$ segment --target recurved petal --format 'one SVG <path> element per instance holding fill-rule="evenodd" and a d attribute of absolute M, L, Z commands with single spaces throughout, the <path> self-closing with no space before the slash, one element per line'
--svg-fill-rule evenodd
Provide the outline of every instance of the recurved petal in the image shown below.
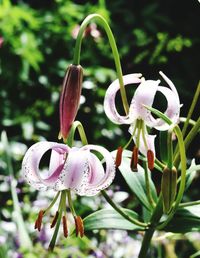
<path fill-rule="evenodd" d="M 151 121 L 151 116 L 150 111 L 145 108 L 144 105 L 152 107 L 154 99 L 160 80 L 154 81 L 156 80 L 146 80 L 141 83 L 136 90 L 131 102 L 129 114 L 131 119 L 133 120 L 134 118 L 138 119 L 142 119 L 146 122 L 148 122 L 148 124 L 151 128 L 153 125 Z"/>
<path fill-rule="evenodd" d="M 178 93 L 175 86 L 171 80 L 161 71 L 159 73 L 162 77 L 167 83 L 173 92 L 176 98 L 178 103 L 180 103 L 180 101 Z"/>
<path fill-rule="evenodd" d="M 175 124 L 177 123 L 179 118 L 180 112 L 180 104 L 179 100 L 176 95 L 171 89 L 161 86 L 159 86 L 157 90 L 158 91 L 160 91 L 165 97 L 167 101 L 167 108 L 164 114 L 169 117 L 171 121 Z M 156 129 L 161 131 L 168 130 L 170 126 L 171 125 L 169 125 L 161 119 L 155 119 L 149 112 L 149 116 L 145 118 L 147 119 L 145 121 L 148 126 L 156 128 Z"/>
<path fill-rule="evenodd" d="M 25 179 L 31 186 L 39 190 L 44 190 L 48 188 L 54 188 L 55 182 L 56 182 L 63 167 L 64 163 L 63 155 L 68 152 L 70 148 L 64 144 L 60 144 L 52 142 L 47 142 L 43 141 L 35 144 L 30 147 L 26 153 L 23 159 L 22 166 L 22 172 Z M 48 150 L 53 150 L 53 154 L 51 157 L 50 166 L 50 170 L 47 175 L 46 177 L 42 176 L 39 167 L 40 162 L 43 156 Z M 61 157 L 57 158 L 59 154 Z M 56 152 L 57 154 L 54 153 Z"/>
<path fill-rule="evenodd" d="M 95 160 L 93 154 L 90 153 L 90 157 L 89 161 L 90 165 L 90 175 L 87 187 L 86 187 L 84 195 L 91 196 L 98 194 L 100 191 L 106 188 L 111 184 L 114 179 L 115 175 L 115 165 L 114 160 L 110 152 L 103 147 L 95 145 L 87 145 L 83 147 L 83 149 L 87 149 L 91 151 L 96 151 L 100 153 L 103 157 L 106 166 L 105 171 L 101 162 L 98 162 L 96 157 Z M 104 175 L 103 172 L 104 171 Z"/>
<path fill-rule="evenodd" d="M 121 116 L 118 112 L 116 108 L 115 101 L 116 94 L 117 92 L 120 88 L 119 84 L 119 80 L 117 79 L 109 86 L 106 92 L 104 102 L 104 109 L 107 116 L 113 123 L 120 124 L 128 124 L 132 123 L 134 119 L 129 117 L 129 113 L 127 116 Z M 142 80 L 138 77 L 141 77 L 141 74 L 130 74 L 123 76 L 124 87 L 125 86 L 129 84 L 134 84 L 142 82 L 140 81 Z"/>
<path fill-rule="evenodd" d="M 180 115 L 180 106 L 179 97 L 177 100 L 177 97 L 172 90 L 169 89 L 165 87 L 159 86 L 158 89 L 166 98 L 167 102 L 167 108 L 164 114 L 169 117 L 171 121 L 175 124 L 177 123 Z M 161 119 L 157 119 L 155 126 L 156 129 L 161 130 L 168 130 L 170 126 L 167 124 Z"/>

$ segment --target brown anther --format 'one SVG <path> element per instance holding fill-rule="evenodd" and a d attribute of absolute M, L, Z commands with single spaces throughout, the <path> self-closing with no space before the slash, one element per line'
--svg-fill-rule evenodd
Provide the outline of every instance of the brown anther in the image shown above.
<path fill-rule="evenodd" d="M 63 216 L 62 219 L 63 225 L 63 229 L 64 237 L 67 238 L 68 236 L 68 232 L 67 221 L 66 216 Z"/>
<path fill-rule="evenodd" d="M 76 233 L 76 238 L 78 236 L 79 232 L 79 230 L 77 220 L 77 216 L 74 216 L 75 225 Z"/>
<path fill-rule="evenodd" d="M 154 154 L 152 150 L 148 150 L 147 152 L 147 156 L 148 168 L 151 170 L 153 170 L 154 166 Z"/>
<path fill-rule="evenodd" d="M 34 227 L 34 229 L 37 229 L 38 227 L 38 219 L 36 219 Z"/>
<path fill-rule="evenodd" d="M 54 217 L 50 226 L 52 229 L 54 227 L 56 223 L 58 218 L 59 212 L 57 211 Z"/>
<path fill-rule="evenodd" d="M 80 236 L 81 237 L 85 236 L 84 235 L 84 226 L 82 218 L 79 216 L 77 216 L 77 222 Z"/>
<path fill-rule="evenodd" d="M 75 222 L 76 231 L 76 235 L 77 237 L 80 233 L 80 237 L 83 237 L 84 235 L 84 226 L 82 218 L 79 216 L 75 216 L 74 218 Z"/>
<path fill-rule="evenodd" d="M 40 232 L 42 223 L 42 219 L 44 214 L 44 211 L 42 210 L 40 210 L 38 216 L 37 220 L 36 221 L 35 225 L 39 232 Z"/>
<path fill-rule="evenodd" d="M 120 146 L 119 148 L 118 146 L 116 157 L 115 164 L 117 169 L 121 164 L 122 158 L 122 156 L 123 148 Z"/>
<path fill-rule="evenodd" d="M 134 146 L 132 154 L 130 166 L 133 172 L 138 172 L 137 166 L 138 162 L 138 148 L 135 146 Z"/>

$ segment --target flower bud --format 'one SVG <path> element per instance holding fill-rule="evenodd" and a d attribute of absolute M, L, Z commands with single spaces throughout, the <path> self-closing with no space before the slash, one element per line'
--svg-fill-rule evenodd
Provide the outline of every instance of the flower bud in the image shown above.
<path fill-rule="evenodd" d="M 75 119 L 78 110 L 80 99 L 82 86 L 83 70 L 81 66 L 79 65 L 72 65 L 72 64 L 68 67 L 63 83 L 62 90 L 60 100 L 60 131 L 59 138 L 63 138 L 65 140 L 67 137 L 71 127 Z"/>
<path fill-rule="evenodd" d="M 164 213 L 168 213 L 170 210 L 175 199 L 177 190 L 177 171 L 175 167 L 174 167 L 171 169 L 165 167 L 163 171 L 162 179 L 161 184 L 161 190 L 163 198 L 163 209 Z"/>

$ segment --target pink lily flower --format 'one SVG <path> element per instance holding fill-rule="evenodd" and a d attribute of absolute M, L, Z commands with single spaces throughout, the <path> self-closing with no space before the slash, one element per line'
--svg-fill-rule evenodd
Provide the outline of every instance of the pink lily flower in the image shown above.
<path fill-rule="evenodd" d="M 76 116 L 79 106 L 80 99 L 82 86 L 83 71 L 81 66 L 79 65 L 70 65 L 66 73 L 63 84 L 60 100 L 60 129 L 59 138 L 63 138 L 65 141 Z"/>
<path fill-rule="evenodd" d="M 72 190 L 79 195 L 93 196 L 97 194 L 102 190 L 108 187 L 113 181 L 115 174 L 115 167 L 113 159 L 110 152 L 103 147 L 95 145 L 86 145 L 80 148 L 71 148 L 64 144 L 44 141 L 45 142 L 40 142 L 33 145 L 29 148 L 24 157 L 22 164 L 22 173 L 27 182 L 36 189 L 41 190 L 54 189 L 55 191 L 59 191 L 67 189 Z M 43 176 L 39 168 L 40 162 L 43 156 L 48 150 L 51 150 L 51 154 L 48 171 L 47 175 Z M 95 154 L 91 152 L 92 150 L 101 154 L 104 160 L 106 165 L 105 169 L 100 161 Z"/>
<path fill-rule="evenodd" d="M 167 101 L 167 108 L 164 114 L 169 117 L 174 124 L 178 122 L 180 111 L 180 102 L 178 94 L 176 88 L 172 82 L 164 73 L 160 72 L 160 74 L 167 83 L 169 88 L 159 85 L 161 80 L 145 80 L 144 78 L 140 78 L 142 74 L 130 74 L 123 76 L 124 85 L 140 83 L 137 88 L 131 101 L 129 112 L 128 114 L 124 116 L 119 114 L 116 108 L 115 102 L 116 92 L 120 89 L 118 80 L 116 80 L 109 86 L 105 96 L 104 103 L 104 109 L 107 116 L 113 123 L 120 124 L 130 124 L 129 132 L 133 135 L 133 139 L 137 147 L 145 156 L 150 149 L 155 156 L 155 149 L 154 145 L 155 135 L 148 135 L 146 126 L 151 128 L 155 128 L 160 131 L 169 129 L 169 125 L 165 123 L 162 119 L 156 119 L 152 116 L 150 111 L 145 108 L 144 105 L 152 107 L 156 93 L 158 91 L 162 93 L 165 97 Z"/>

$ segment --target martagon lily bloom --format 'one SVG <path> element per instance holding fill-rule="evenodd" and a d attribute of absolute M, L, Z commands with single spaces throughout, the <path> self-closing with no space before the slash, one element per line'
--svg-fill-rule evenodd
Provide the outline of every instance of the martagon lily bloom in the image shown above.
<path fill-rule="evenodd" d="M 42 220 L 43 216 L 49 211 L 56 201 L 61 192 L 61 196 L 59 206 L 57 211 L 51 223 L 51 228 L 58 224 L 62 218 L 64 238 L 68 236 L 68 230 L 66 212 L 66 193 L 68 197 L 68 204 L 74 218 L 76 232 L 76 236 L 80 235 L 80 237 L 84 237 L 84 226 L 81 217 L 76 215 L 71 198 L 70 191 L 71 189 L 79 195 L 92 196 L 97 194 L 102 190 L 108 187 L 113 181 L 115 174 L 115 164 L 110 152 L 103 147 L 95 145 L 86 145 L 80 148 L 71 148 L 64 144 L 44 141 L 36 143 L 30 147 L 23 158 L 22 167 L 22 173 L 27 182 L 34 188 L 38 190 L 45 190 L 52 189 L 58 192 L 57 193 L 54 199 L 48 208 L 40 211 L 35 223 L 35 229 L 41 230 Z M 42 159 L 45 153 L 50 150 L 51 152 L 49 166 L 46 174 L 42 173 L 39 167 Z M 50 243 L 49 248 L 53 250 L 55 243 L 55 234 L 57 235 L 57 229 L 55 229 L 54 234 Z M 103 166 L 101 161 L 97 157 L 95 153 L 97 153 L 101 155 L 105 163 L 105 169 Z"/>
<path fill-rule="evenodd" d="M 115 102 L 116 92 L 120 89 L 118 80 L 115 80 L 108 88 L 105 96 L 104 103 L 104 109 L 107 116 L 113 123 L 120 124 L 129 124 L 130 126 L 129 131 L 132 135 L 135 143 L 134 154 L 133 156 L 137 156 L 136 153 L 138 149 L 143 154 L 147 156 L 151 162 L 150 169 L 153 168 L 152 163 L 152 158 L 155 154 L 155 146 L 154 148 L 155 135 L 149 135 L 147 131 L 147 126 L 162 131 L 169 129 L 169 125 L 165 123 L 162 119 L 156 119 L 152 116 L 150 111 L 145 108 L 145 106 L 152 107 L 156 93 L 161 92 L 167 100 L 167 106 L 166 110 L 164 114 L 169 117 L 174 124 L 178 122 L 180 111 L 180 102 L 178 94 L 176 88 L 172 82 L 164 73 L 160 72 L 160 74 L 167 83 L 169 87 L 160 86 L 160 80 L 145 80 L 144 78 L 140 78 L 142 74 L 130 74 L 123 76 L 123 81 L 125 86 L 129 84 L 133 84 L 140 83 L 136 90 L 130 104 L 129 112 L 125 117 L 119 114 L 116 108 Z M 133 162 L 135 167 L 137 162 Z"/>
<path fill-rule="evenodd" d="M 52 189 L 56 191 L 61 191 L 67 189 L 72 190 L 79 195 L 93 196 L 109 186 L 113 181 L 115 174 L 115 167 L 113 159 L 110 152 L 101 146 L 93 145 L 86 145 L 80 148 L 71 148 L 64 144 L 44 141 L 35 144 L 29 148 L 24 157 L 22 164 L 22 169 L 23 175 L 27 182 L 33 187 L 39 190 L 43 190 Z M 39 168 L 41 159 L 48 150 L 51 150 L 51 154 L 47 176 L 43 176 Z M 98 152 L 104 159 L 106 164 L 106 168 L 105 170 L 101 162 L 94 153 L 90 152 L 93 151 Z"/>

